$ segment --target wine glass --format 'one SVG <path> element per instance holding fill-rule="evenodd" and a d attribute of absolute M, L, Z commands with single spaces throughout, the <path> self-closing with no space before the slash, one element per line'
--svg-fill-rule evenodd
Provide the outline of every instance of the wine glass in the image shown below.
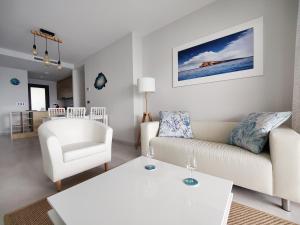
<path fill-rule="evenodd" d="M 183 181 L 186 185 L 190 186 L 194 186 L 198 184 L 198 182 L 193 176 L 193 172 L 197 167 L 197 161 L 194 153 L 194 149 L 191 154 L 188 155 L 187 160 L 186 167 L 189 171 L 189 177 L 184 179 Z"/>
<path fill-rule="evenodd" d="M 154 157 L 154 150 L 153 146 L 150 145 L 148 149 L 146 154 L 148 159 L 147 158 L 148 163 L 145 167 L 145 169 L 150 170 L 154 170 L 156 168 L 155 165 L 154 165 L 148 162 L 151 162 Z"/>
<path fill-rule="evenodd" d="M 150 145 L 147 151 L 147 156 L 148 158 L 153 159 L 154 157 L 154 149 L 152 145 Z"/>

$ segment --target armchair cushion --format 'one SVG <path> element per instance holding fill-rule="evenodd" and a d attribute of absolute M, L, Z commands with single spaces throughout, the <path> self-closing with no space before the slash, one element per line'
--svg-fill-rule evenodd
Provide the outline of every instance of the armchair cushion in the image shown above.
<path fill-rule="evenodd" d="M 63 156 L 63 158 L 64 162 L 68 162 L 74 160 L 79 159 L 98 153 L 104 152 L 105 150 L 105 145 L 104 143 L 88 142 L 82 142 L 80 143 L 70 144 L 62 146 Z"/>

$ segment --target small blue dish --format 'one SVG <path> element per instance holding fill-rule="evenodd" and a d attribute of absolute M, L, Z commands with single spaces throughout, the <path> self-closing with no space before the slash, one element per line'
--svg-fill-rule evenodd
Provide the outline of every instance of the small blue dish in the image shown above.
<path fill-rule="evenodd" d="M 189 186 L 197 186 L 198 185 L 198 181 L 196 179 L 192 178 L 185 178 L 183 181 L 183 183 Z"/>
<path fill-rule="evenodd" d="M 145 168 L 147 170 L 152 170 L 156 169 L 155 165 L 146 165 Z"/>

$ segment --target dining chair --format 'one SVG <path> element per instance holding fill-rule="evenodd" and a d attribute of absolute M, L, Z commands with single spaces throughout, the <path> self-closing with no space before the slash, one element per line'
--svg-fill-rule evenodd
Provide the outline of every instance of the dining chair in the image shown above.
<path fill-rule="evenodd" d="M 86 110 L 86 108 L 84 107 L 68 107 L 67 110 L 67 118 L 85 118 Z"/>
<path fill-rule="evenodd" d="M 106 113 L 106 108 L 104 107 L 91 107 L 90 114 L 90 119 L 92 120 L 96 120 L 101 122 L 106 125 L 108 125 L 108 117 Z"/>
<path fill-rule="evenodd" d="M 48 108 L 48 116 L 50 117 L 61 116 L 65 115 L 65 108 Z"/>

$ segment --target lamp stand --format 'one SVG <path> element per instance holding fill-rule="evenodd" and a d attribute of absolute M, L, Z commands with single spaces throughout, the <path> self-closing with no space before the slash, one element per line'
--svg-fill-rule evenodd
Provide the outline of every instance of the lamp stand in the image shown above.
<path fill-rule="evenodd" d="M 149 93 L 145 92 L 145 106 L 146 112 L 143 113 L 143 115 L 141 123 L 148 122 L 154 121 L 152 119 L 151 113 L 149 112 L 148 111 L 148 94 Z M 138 148 L 140 146 L 141 142 L 141 131 L 139 127 L 139 129 L 138 138 L 136 144 L 136 148 Z"/>
<path fill-rule="evenodd" d="M 148 92 L 145 92 L 145 106 L 146 112 L 143 113 L 143 117 L 142 122 L 145 122 L 152 121 L 152 118 L 150 112 L 148 112 Z"/>

